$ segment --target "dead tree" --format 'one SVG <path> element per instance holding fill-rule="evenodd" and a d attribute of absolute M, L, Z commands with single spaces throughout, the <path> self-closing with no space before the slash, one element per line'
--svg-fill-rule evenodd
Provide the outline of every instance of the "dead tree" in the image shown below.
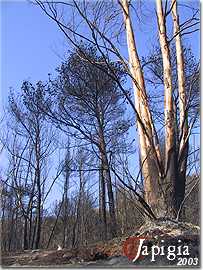
<path fill-rule="evenodd" d="M 41 84 L 36 85 L 36 89 L 30 84 L 24 82 L 22 86 L 22 96 L 18 99 L 16 95 L 11 94 L 9 100 L 9 105 L 10 115 L 13 121 L 16 125 L 14 131 L 16 132 L 14 136 L 19 136 L 24 144 L 22 150 L 17 152 L 10 149 L 9 144 L 6 144 L 8 152 L 11 156 L 17 158 L 18 160 L 14 190 L 18 199 L 24 220 L 24 249 L 31 248 L 39 249 L 40 243 L 42 219 L 43 201 L 43 191 L 46 179 L 44 165 L 53 150 L 54 135 L 50 127 L 46 125 L 44 115 L 39 110 L 39 104 L 41 97 L 39 96 Z M 24 192 L 26 195 L 26 203 L 23 202 Z M 27 166 L 27 170 L 23 170 L 23 176 L 22 171 L 23 166 Z M 18 189 L 21 192 L 18 194 Z"/>
<path fill-rule="evenodd" d="M 59 69 L 59 77 L 51 82 L 49 87 L 46 91 L 46 95 L 42 109 L 52 122 L 72 137 L 85 141 L 94 148 L 100 161 L 101 158 L 104 180 L 104 184 L 107 188 L 108 199 L 109 203 L 110 221 L 110 229 L 112 236 L 116 236 L 116 223 L 114 197 L 112 185 L 111 173 L 109 165 L 109 156 L 108 151 L 112 148 L 119 144 L 119 135 L 127 131 L 130 123 L 122 119 L 124 112 L 124 107 L 122 104 L 122 95 L 119 90 L 116 82 L 112 81 L 110 76 L 105 72 L 98 68 L 94 68 L 89 62 L 84 59 L 81 51 L 88 55 L 89 59 L 93 59 L 102 65 L 104 70 L 109 68 L 97 54 L 94 48 L 82 45 L 79 51 L 74 52 L 65 63 L 63 63 Z M 110 64 L 115 73 L 121 78 L 125 73 L 120 69 L 119 64 L 111 62 Z M 83 77 L 80 76 L 83 71 Z M 53 95 L 53 90 L 55 94 Z"/>
<path fill-rule="evenodd" d="M 159 140 L 150 108 L 148 102 L 148 94 L 146 90 L 144 74 L 140 63 L 135 36 L 136 32 L 133 28 L 132 21 L 133 19 L 130 10 L 133 4 L 130 1 L 124 0 L 117 3 L 96 2 L 92 3 L 73 1 L 69 3 L 57 3 L 43 2 L 37 0 L 36 2 L 49 17 L 56 22 L 58 27 L 64 34 L 72 45 L 80 50 L 78 40 L 81 39 L 90 44 L 95 46 L 107 64 L 109 55 L 112 55 L 123 65 L 133 84 L 134 90 L 135 106 L 128 92 L 118 83 L 121 90 L 135 113 L 138 127 L 142 165 L 142 172 L 144 177 L 145 189 L 145 200 L 151 207 L 157 216 L 169 216 L 174 217 L 178 210 L 178 206 L 183 197 L 181 193 L 184 189 L 184 181 L 179 185 L 178 181 L 180 169 L 183 173 L 184 164 L 177 168 L 176 161 L 179 155 L 177 152 L 176 142 L 175 121 L 174 114 L 175 110 L 173 98 L 173 88 L 171 75 L 170 50 L 170 44 L 175 38 L 178 39 L 180 32 L 182 36 L 198 30 L 199 19 L 197 17 L 198 12 L 196 12 L 182 24 L 177 32 L 178 24 L 174 24 L 176 33 L 168 39 L 167 32 L 168 27 L 167 18 L 173 10 L 174 18 L 177 17 L 174 11 L 176 1 L 173 1 L 170 7 L 166 1 L 164 8 L 161 0 L 157 0 L 157 30 L 159 34 L 160 45 L 162 53 L 163 71 L 165 92 L 164 96 L 165 104 L 164 110 L 165 118 L 165 157 L 161 157 L 160 145 Z M 73 23 L 67 24 L 63 21 L 63 16 L 59 16 L 58 7 L 62 5 L 74 11 L 79 21 L 86 25 L 86 29 L 90 32 L 90 36 L 85 36 L 79 28 L 74 27 Z M 118 40 L 123 29 L 121 26 L 118 30 L 113 25 L 121 25 L 121 10 L 123 14 L 129 57 L 129 62 L 121 55 Z M 181 139 L 185 141 L 180 144 L 187 146 L 188 142 L 194 122 L 192 121 L 189 128 L 185 124 L 179 128 L 180 134 L 184 134 Z M 83 58 L 96 67 L 98 67 L 98 62 L 89 60 L 84 53 Z M 118 82 L 117 76 L 112 72 L 112 79 Z M 180 67 L 180 49 L 177 53 L 179 65 Z M 181 108 L 181 115 L 184 106 L 180 104 Z M 184 151 L 188 148 L 184 146 Z M 185 156 L 187 155 L 187 151 L 185 151 Z M 183 97 L 183 89 L 181 95 Z M 184 118 L 188 118 L 186 114 Z M 108 68 L 112 71 L 111 67 Z M 118 7 L 121 7 L 120 11 Z"/>

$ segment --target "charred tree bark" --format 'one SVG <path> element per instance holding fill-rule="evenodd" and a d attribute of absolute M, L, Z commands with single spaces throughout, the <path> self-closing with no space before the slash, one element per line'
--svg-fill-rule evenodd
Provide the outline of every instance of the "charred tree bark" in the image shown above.
<path fill-rule="evenodd" d="M 41 171 L 40 164 L 40 130 L 39 125 L 37 125 L 36 138 L 35 148 L 36 164 L 36 169 L 35 173 L 36 177 L 37 195 L 37 207 L 36 211 L 37 211 L 36 223 L 36 227 L 34 245 L 34 249 L 38 249 L 40 244 L 41 230 L 41 222 L 42 224 L 41 215 L 41 203 L 42 199 L 41 188 L 41 174 L 40 169 Z"/>
<path fill-rule="evenodd" d="M 38 249 L 39 247 L 40 242 L 41 230 L 41 195 L 39 191 L 38 196 L 37 212 L 36 225 L 36 229 L 35 238 L 34 245 L 34 249 Z M 37 185 L 38 186 L 38 190 L 40 189 L 40 185 L 38 183 Z"/>
<path fill-rule="evenodd" d="M 84 190 L 84 182 L 83 167 L 83 160 L 80 160 L 79 169 L 79 173 L 80 185 L 78 199 L 76 209 L 76 218 L 73 226 L 72 243 L 72 247 L 77 247 L 81 241 L 81 230 L 83 230 L 83 224 L 80 223 L 83 222 L 82 211 L 82 206 Z"/>
<path fill-rule="evenodd" d="M 98 104 L 97 111 L 97 115 L 96 115 L 98 123 L 98 127 L 99 147 L 100 157 L 102 166 L 103 178 L 104 182 L 103 187 L 105 191 L 105 186 L 106 184 L 109 203 L 109 207 L 110 225 L 110 233 L 112 238 L 117 236 L 117 227 L 116 218 L 115 203 L 113 191 L 112 186 L 112 182 L 110 169 L 106 147 L 104 131 L 104 122 L 102 109 Z M 105 193 L 103 199 L 105 202 Z M 106 206 L 102 206 L 105 207 L 104 211 L 106 211 Z M 104 218 L 106 218 L 106 214 L 105 213 Z"/>
<path fill-rule="evenodd" d="M 84 202 L 85 184 L 83 168 L 84 163 L 83 165 L 84 160 L 81 157 L 80 166 L 80 190 L 79 194 L 80 198 L 80 202 L 79 206 L 80 212 L 80 220 L 78 224 L 78 237 L 81 245 L 85 244 L 84 243 L 84 211 Z"/>
<path fill-rule="evenodd" d="M 99 198 L 99 208 L 100 216 L 102 227 L 102 236 L 101 234 L 102 240 L 107 240 L 107 226 L 106 209 L 106 191 L 104 175 L 104 168 L 102 160 L 100 160 L 101 166 L 100 164 L 99 179 L 99 185 L 100 189 Z"/>
<path fill-rule="evenodd" d="M 31 203 L 31 207 L 29 219 L 29 235 L 28 240 L 29 238 L 28 242 L 29 240 L 29 248 L 31 248 L 32 250 L 33 246 L 32 241 L 33 227 L 33 210 L 32 205 Z"/>
<path fill-rule="evenodd" d="M 107 186 L 107 191 L 109 203 L 109 207 L 110 223 L 110 230 L 112 237 L 116 237 L 117 233 L 116 215 L 115 210 L 115 205 L 113 192 L 112 185 L 111 175 L 108 161 L 105 143 L 104 138 L 102 135 L 101 142 L 101 157 L 103 165 L 104 171 L 103 170 L 105 182 Z"/>
<path fill-rule="evenodd" d="M 187 111 L 185 83 L 184 62 L 184 57 L 181 39 L 181 34 L 180 29 L 178 12 L 177 7 L 177 0 L 172 0 L 172 13 L 174 29 L 175 40 L 176 50 L 177 68 L 178 78 L 179 103 L 180 121 L 180 133 L 178 163 L 178 177 L 175 186 L 176 208 L 178 210 L 184 198 L 185 192 L 186 172 L 189 143 L 187 139 L 188 131 L 188 120 Z"/>
<path fill-rule="evenodd" d="M 63 195 L 62 201 L 59 208 L 58 213 L 57 213 L 55 221 L 50 234 L 47 244 L 46 248 L 48 249 L 52 239 L 54 235 L 54 233 L 57 223 L 58 222 L 62 207 L 63 205 L 64 197 Z"/>
<path fill-rule="evenodd" d="M 66 196 L 63 203 L 64 204 L 63 207 L 64 214 L 63 227 L 63 242 L 62 244 L 63 248 L 66 248 L 68 244 L 68 212 L 67 214 L 68 208 L 68 201 Z"/>
<path fill-rule="evenodd" d="M 70 155 L 69 150 L 68 148 L 65 162 L 66 162 L 65 167 L 65 177 L 63 201 L 63 213 L 64 217 L 63 222 L 63 241 L 62 245 L 65 249 L 68 245 L 68 193 L 69 185 L 70 167 L 69 169 Z M 68 146 L 69 148 L 69 143 Z"/>
<path fill-rule="evenodd" d="M 24 222 L 23 237 L 23 249 L 26 250 L 27 250 L 29 246 L 28 245 L 28 218 L 26 217 L 24 217 Z"/>
<path fill-rule="evenodd" d="M 8 251 L 11 251 L 13 247 L 13 245 L 11 244 L 15 243 L 14 238 L 14 224 L 15 226 L 14 219 L 14 214 L 15 216 L 14 210 L 12 210 L 11 219 L 9 218 L 8 220 L 11 227 L 10 230 L 8 240 Z"/>
<path fill-rule="evenodd" d="M 31 249 L 35 249 L 35 241 L 36 231 L 37 225 L 36 227 L 37 223 L 37 217 L 36 217 L 34 218 L 33 218 L 32 222 L 33 232 L 32 236 Z"/>

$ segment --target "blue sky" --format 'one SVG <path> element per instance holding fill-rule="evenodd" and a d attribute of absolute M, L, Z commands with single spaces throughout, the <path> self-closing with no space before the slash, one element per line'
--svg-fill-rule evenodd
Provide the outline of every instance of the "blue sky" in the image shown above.
<path fill-rule="evenodd" d="M 54 74 L 55 68 L 60 64 L 61 60 L 68 49 L 64 36 L 58 29 L 56 25 L 37 7 L 31 4 L 27 1 L 0 1 L 1 11 L 1 90 L 0 92 L 1 96 L 0 101 L 5 107 L 7 99 L 7 95 L 10 87 L 19 90 L 23 80 L 29 79 L 33 82 L 40 80 L 48 80 L 48 73 Z M 136 27 L 136 39 L 140 56 L 144 56 L 155 40 L 157 39 L 155 22 L 155 18 L 150 16 L 148 12 L 148 17 L 142 18 L 148 21 L 139 28 Z M 194 54 L 199 58 L 200 41 L 199 40 L 199 33 L 195 33 L 189 38 Z M 148 1 L 147 4 L 151 10 L 154 8 L 154 1 Z M 181 18 L 183 21 L 187 14 L 181 11 Z M 197 5 L 197 1 L 186 2 Z M 127 51 L 125 48 L 124 54 L 127 55 Z"/>
<path fill-rule="evenodd" d="M 31 4 L 27 1 L 0 1 L 1 11 L 1 91 L 4 104 L 9 87 L 19 88 L 23 80 L 27 79 L 31 79 L 33 82 L 39 80 L 46 80 L 49 72 L 53 74 L 54 70 L 61 61 L 59 56 L 63 56 L 65 51 L 68 49 L 62 33 L 58 29 L 56 25 L 37 7 Z M 139 54 L 143 55 L 147 52 L 148 48 L 158 36 L 153 34 L 156 30 L 156 26 L 154 26 L 154 18 L 148 16 L 147 23 L 142 25 L 141 29 L 136 27 L 136 38 Z M 193 34 L 192 39 L 190 38 L 194 53 L 198 56 L 199 54 L 199 34 Z M 149 0 L 149 5 L 150 9 L 153 8 L 154 2 Z M 186 13 L 184 12 L 181 17 L 182 21 L 184 18 Z M 186 1 L 189 3 L 194 3 L 194 1 L 192 2 Z"/>
<path fill-rule="evenodd" d="M 61 61 L 60 56 L 63 56 L 64 51 L 64 38 L 52 21 L 51 21 L 42 13 L 40 9 L 26 1 L 0 1 L 1 9 L 1 92 L 1 97 L 0 101 L 4 107 L 6 106 L 9 89 L 11 86 L 17 92 L 21 86 L 23 80 L 29 79 L 33 82 L 40 80 L 46 80 L 48 77 L 48 73 L 54 73 L 54 70 Z M 1 156 L 1 166 L 6 163 L 6 157 L 5 152 Z M 55 194 L 57 198 L 57 190 L 55 189 Z M 3 116 L 2 106 L 0 111 Z"/>
<path fill-rule="evenodd" d="M 2 78 L 1 83 L 2 94 L 5 98 L 9 87 L 19 88 L 23 80 L 30 79 L 33 81 L 42 80 L 46 80 L 48 73 L 53 71 L 56 66 L 60 63 L 60 59 L 57 53 L 62 56 L 63 50 L 64 38 L 58 30 L 54 23 L 43 14 L 39 8 L 25 1 L 20 2 L 2 1 L 1 4 L 1 67 L 2 65 L 1 74 Z"/>

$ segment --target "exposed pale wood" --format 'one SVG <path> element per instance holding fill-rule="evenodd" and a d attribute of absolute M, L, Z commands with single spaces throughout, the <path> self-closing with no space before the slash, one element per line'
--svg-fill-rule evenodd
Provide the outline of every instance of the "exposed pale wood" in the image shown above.
<path fill-rule="evenodd" d="M 168 157 L 168 153 L 173 146 L 174 144 L 174 115 L 173 111 L 172 84 L 171 69 L 169 48 L 166 35 L 166 29 L 165 22 L 162 5 L 162 1 L 161 0 L 157 0 L 157 14 L 158 18 L 159 34 L 160 45 L 162 54 L 163 62 L 164 77 L 165 99 L 165 114 L 166 136 L 166 154 Z"/>
<path fill-rule="evenodd" d="M 175 137 L 175 121 L 174 117 L 173 96 L 172 79 L 170 58 L 169 43 L 168 45 L 167 37 L 165 21 L 165 15 L 163 11 L 162 0 L 156 0 L 157 12 L 158 28 L 159 34 L 159 39 L 161 50 L 163 62 L 163 70 L 164 82 L 165 98 L 164 102 L 165 104 L 164 108 L 165 118 L 165 175 L 166 173 L 165 181 L 165 185 L 164 187 L 166 194 L 165 194 L 167 202 L 167 211 L 172 213 L 173 211 L 171 208 L 173 204 L 174 198 L 174 193 L 176 177 L 176 166 L 177 160 L 176 160 Z"/>
<path fill-rule="evenodd" d="M 179 22 L 179 18 L 177 10 L 177 1 L 173 0 L 172 4 L 173 8 L 172 7 L 172 12 L 174 27 L 175 43 L 176 47 L 177 65 L 178 83 L 179 97 L 179 101 L 180 121 L 180 129 L 181 133 L 180 144 L 179 154 L 180 154 L 185 142 L 186 136 L 187 138 L 188 129 L 188 125 L 186 107 L 186 97 L 185 84 L 184 63 L 184 59 L 183 50 L 182 46 L 180 29 Z"/>
<path fill-rule="evenodd" d="M 141 67 L 139 58 L 136 46 L 135 38 L 130 15 L 129 10 L 129 2 L 126 0 L 120 2 L 123 9 L 124 17 L 124 21 L 126 29 L 127 40 L 129 57 L 129 61 L 131 73 L 134 79 L 133 81 L 135 104 L 135 106 L 140 118 L 143 122 L 147 135 L 146 134 L 140 122 L 137 121 L 140 147 L 141 159 L 143 166 L 144 185 L 145 193 L 145 197 L 147 201 L 150 205 L 157 205 L 157 201 L 158 183 L 158 175 L 160 172 L 156 166 L 155 161 L 152 166 L 152 160 L 157 161 L 161 165 L 161 156 L 159 146 L 156 141 L 154 145 L 154 140 L 156 136 L 151 115 L 148 104 L 145 85 L 143 73 Z M 153 166 L 154 174 L 151 173 L 151 171 Z"/>

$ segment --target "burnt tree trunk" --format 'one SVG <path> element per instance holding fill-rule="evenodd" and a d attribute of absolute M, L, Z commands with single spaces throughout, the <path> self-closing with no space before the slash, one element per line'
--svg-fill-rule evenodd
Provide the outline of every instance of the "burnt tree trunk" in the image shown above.
<path fill-rule="evenodd" d="M 28 245 L 28 218 L 26 217 L 24 217 L 24 222 L 23 237 L 23 249 L 26 250 L 27 250 L 29 246 Z"/>
<path fill-rule="evenodd" d="M 175 40 L 176 50 L 177 68 L 178 78 L 179 103 L 180 121 L 180 132 L 178 162 L 178 177 L 175 186 L 176 208 L 178 212 L 178 210 L 184 198 L 185 194 L 186 171 L 187 167 L 187 158 L 188 154 L 189 142 L 187 138 L 188 134 L 188 123 L 187 106 L 186 95 L 185 84 L 184 61 L 184 57 L 182 45 L 180 28 L 177 4 L 177 0 L 172 0 L 172 13 L 174 29 Z"/>
<path fill-rule="evenodd" d="M 104 170 L 103 171 L 104 175 L 104 179 L 107 186 L 107 191 L 109 203 L 109 207 L 110 223 L 110 229 L 111 235 L 112 237 L 116 237 L 117 233 L 116 214 L 115 211 L 115 206 L 114 197 L 113 193 L 111 176 L 108 159 L 107 157 L 105 141 L 104 139 L 103 132 L 101 132 L 101 150 L 100 148 L 101 153 L 101 157 L 103 165 Z"/>
<path fill-rule="evenodd" d="M 102 228 L 102 231 L 101 236 L 102 240 L 107 240 L 107 226 L 106 209 L 106 191 L 104 175 L 104 168 L 102 160 L 100 160 L 101 165 L 100 163 L 99 178 L 99 186 L 100 190 L 99 195 L 99 211 Z"/>
<path fill-rule="evenodd" d="M 66 173 L 65 177 L 64 190 L 63 208 L 63 213 L 64 217 L 63 222 L 63 245 L 62 243 L 63 248 L 67 248 L 68 244 L 68 196 L 69 180 L 69 171 L 68 167 Z"/>
<path fill-rule="evenodd" d="M 37 196 L 37 205 L 36 214 L 37 212 L 36 221 L 35 235 L 34 244 L 34 249 L 38 249 L 40 244 L 41 230 L 42 217 L 41 214 L 41 204 L 42 200 L 41 185 L 41 176 L 40 159 L 41 159 L 40 154 L 40 131 L 39 124 L 38 122 L 36 129 L 36 136 L 35 149 L 36 165 L 35 174 L 36 178 Z"/>

